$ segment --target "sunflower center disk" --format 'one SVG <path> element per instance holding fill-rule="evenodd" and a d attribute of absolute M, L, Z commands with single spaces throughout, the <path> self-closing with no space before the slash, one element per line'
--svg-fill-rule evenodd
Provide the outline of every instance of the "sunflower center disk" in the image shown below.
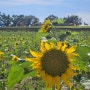
<path fill-rule="evenodd" d="M 66 54 L 60 50 L 53 49 L 51 50 L 50 50 L 45 53 L 44 54 L 41 59 L 42 70 L 44 70 L 46 74 L 53 76 L 55 76 L 59 75 L 60 77 L 64 72 L 65 74 L 65 72 L 68 67 L 69 62 Z"/>

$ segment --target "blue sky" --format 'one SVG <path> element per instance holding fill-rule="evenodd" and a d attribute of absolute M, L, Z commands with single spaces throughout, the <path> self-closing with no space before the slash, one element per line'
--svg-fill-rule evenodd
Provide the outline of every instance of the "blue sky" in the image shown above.
<path fill-rule="evenodd" d="M 82 21 L 88 23 L 90 26 L 90 0 L 0 0 L 0 12 L 2 13 L 13 15 L 21 15 L 19 14 L 28 15 L 33 15 L 39 18 L 41 22 L 42 21 L 46 18 L 46 17 L 50 15 L 54 15 L 60 18 L 67 17 L 69 15 L 78 15 L 81 19 L 82 17 Z"/>

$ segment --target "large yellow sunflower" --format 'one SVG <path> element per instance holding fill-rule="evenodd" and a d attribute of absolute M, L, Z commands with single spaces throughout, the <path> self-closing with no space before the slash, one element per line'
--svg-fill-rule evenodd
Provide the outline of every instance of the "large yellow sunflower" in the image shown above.
<path fill-rule="evenodd" d="M 73 46 L 68 48 L 68 45 L 64 42 L 65 43 L 59 42 L 58 41 L 56 46 L 54 43 L 48 43 L 44 42 L 44 44 L 42 41 L 41 45 L 41 49 L 40 47 L 41 52 L 37 52 L 30 50 L 30 54 L 31 53 L 33 57 L 31 58 L 26 58 L 26 60 L 32 62 L 32 65 L 33 69 L 36 69 L 38 74 L 42 77 L 43 81 L 45 81 L 47 87 L 51 87 L 55 85 L 56 85 L 57 90 L 61 89 L 60 88 L 60 82 L 61 78 L 70 88 L 72 85 L 69 80 L 70 80 L 70 77 L 75 75 L 76 74 L 72 71 L 75 69 L 75 66 L 74 66 L 70 63 L 75 60 L 71 59 L 75 56 L 79 55 L 75 53 L 74 52 L 76 48 L 76 46 Z"/>

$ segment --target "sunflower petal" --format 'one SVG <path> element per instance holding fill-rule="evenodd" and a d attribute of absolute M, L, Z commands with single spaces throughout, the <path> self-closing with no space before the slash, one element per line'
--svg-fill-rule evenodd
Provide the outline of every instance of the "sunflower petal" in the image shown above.
<path fill-rule="evenodd" d="M 45 42 L 45 46 L 46 50 L 50 50 L 51 49 L 50 44 L 46 43 Z"/>
<path fill-rule="evenodd" d="M 61 76 L 63 80 L 69 87 L 72 87 L 72 85 L 67 77 L 67 74 L 65 73 Z"/>
<path fill-rule="evenodd" d="M 74 53 L 69 53 L 71 54 L 67 54 L 68 58 L 70 59 L 76 56 L 80 56 L 78 54 Z"/>
<path fill-rule="evenodd" d="M 45 71 L 43 70 L 41 70 L 41 76 L 44 76 L 45 75 Z"/>
<path fill-rule="evenodd" d="M 50 87 L 49 86 L 51 82 L 52 78 L 50 75 L 45 74 L 43 77 L 43 81 L 45 81 L 46 85 L 46 87 Z"/>
<path fill-rule="evenodd" d="M 62 42 L 57 42 L 57 49 L 60 50 L 62 45 Z"/>
<path fill-rule="evenodd" d="M 61 49 L 62 51 L 66 51 L 65 50 L 67 46 L 66 42 L 64 42 L 64 44 Z"/>
<path fill-rule="evenodd" d="M 33 69 L 38 69 L 39 67 L 39 65 L 32 65 L 33 67 Z"/>
<path fill-rule="evenodd" d="M 50 43 L 50 45 L 52 49 L 55 48 L 55 47 L 54 43 Z"/>
<path fill-rule="evenodd" d="M 77 68 L 77 66 L 72 66 L 74 65 L 69 64 L 69 67 L 74 70 L 78 69 Z"/>
<path fill-rule="evenodd" d="M 42 55 L 42 53 L 37 52 L 30 50 L 30 52 L 33 56 L 34 57 L 41 57 Z"/>
<path fill-rule="evenodd" d="M 69 62 L 75 62 L 77 60 L 73 59 L 69 59 Z"/>
<path fill-rule="evenodd" d="M 55 79 L 56 81 L 55 77 L 53 77 L 50 84 L 49 84 L 48 88 L 53 87 L 55 84 Z"/>
<path fill-rule="evenodd" d="M 68 49 L 66 49 L 66 53 L 71 53 L 75 51 L 76 50 L 76 46 L 73 46 Z"/>
<path fill-rule="evenodd" d="M 41 42 L 41 45 L 40 50 L 44 53 L 46 50 L 45 46 L 45 42 Z"/>
<path fill-rule="evenodd" d="M 66 73 L 70 75 L 68 76 L 76 76 L 77 74 L 73 72 L 74 71 L 70 68 L 67 68 L 67 69 Z"/>
<path fill-rule="evenodd" d="M 25 60 L 28 61 L 32 62 L 36 62 L 37 58 L 27 58 L 26 56 Z"/>
<path fill-rule="evenodd" d="M 56 83 L 57 90 L 61 89 L 60 88 L 60 77 L 58 76 L 57 75 L 55 80 L 56 80 L 55 84 Z"/>
<path fill-rule="evenodd" d="M 36 71 L 36 75 L 39 79 L 40 78 L 40 74 L 39 71 Z"/>

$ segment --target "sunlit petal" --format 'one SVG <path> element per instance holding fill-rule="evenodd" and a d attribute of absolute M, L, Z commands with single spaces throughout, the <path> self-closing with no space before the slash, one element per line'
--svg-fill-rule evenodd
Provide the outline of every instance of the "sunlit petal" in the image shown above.
<path fill-rule="evenodd" d="M 46 43 L 45 42 L 45 47 L 48 51 L 49 50 L 51 49 L 50 44 Z"/>
<path fill-rule="evenodd" d="M 52 49 L 55 48 L 55 47 L 54 43 L 50 43 L 50 45 Z"/>
<path fill-rule="evenodd" d="M 71 54 L 67 54 L 68 58 L 70 59 L 76 56 L 80 56 L 78 54 L 74 53 L 69 53 Z"/>
<path fill-rule="evenodd" d="M 55 84 L 56 83 L 57 90 L 61 89 L 60 88 L 60 77 L 58 75 L 55 80 L 56 80 Z"/>
<path fill-rule="evenodd" d="M 62 46 L 62 42 L 57 42 L 57 49 L 60 50 Z"/>
<path fill-rule="evenodd" d="M 40 49 L 42 52 L 42 53 L 46 52 L 45 43 L 46 42 L 41 42 L 41 46 Z"/>
<path fill-rule="evenodd" d="M 66 49 L 66 53 L 71 53 L 75 51 L 76 50 L 76 46 L 73 46 L 68 49 Z"/>
<path fill-rule="evenodd" d="M 30 52 L 33 56 L 34 57 L 41 57 L 42 55 L 42 53 L 37 52 L 30 50 Z"/>
<path fill-rule="evenodd" d="M 78 67 L 74 65 L 74 66 L 70 64 L 69 65 L 69 66 L 71 69 L 76 70 L 77 68 Z"/>
<path fill-rule="evenodd" d="M 64 44 L 61 49 L 62 51 L 66 51 L 65 50 L 67 46 L 67 45 L 64 41 Z"/>
<path fill-rule="evenodd" d="M 78 74 L 76 72 L 75 74 L 71 68 L 68 68 L 66 72 L 68 76 L 69 73 L 70 76 L 74 76 Z"/>
<path fill-rule="evenodd" d="M 67 77 L 66 73 L 65 75 L 64 73 L 62 76 L 63 81 L 70 87 L 72 87 L 72 85 Z"/>

